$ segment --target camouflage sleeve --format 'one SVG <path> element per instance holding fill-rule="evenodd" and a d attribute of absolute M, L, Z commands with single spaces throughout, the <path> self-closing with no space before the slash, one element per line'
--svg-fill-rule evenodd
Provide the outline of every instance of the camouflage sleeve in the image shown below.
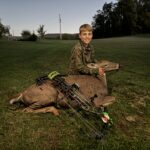
<path fill-rule="evenodd" d="M 80 49 L 74 49 L 75 63 L 76 68 L 78 71 L 79 72 L 82 74 L 88 74 L 93 75 L 98 74 L 98 69 L 92 69 L 87 67 L 84 63 L 82 57 L 82 53 Z"/>
<path fill-rule="evenodd" d="M 95 51 L 93 46 L 91 45 L 92 54 L 91 57 L 92 62 L 94 63 L 98 62 L 95 58 Z"/>

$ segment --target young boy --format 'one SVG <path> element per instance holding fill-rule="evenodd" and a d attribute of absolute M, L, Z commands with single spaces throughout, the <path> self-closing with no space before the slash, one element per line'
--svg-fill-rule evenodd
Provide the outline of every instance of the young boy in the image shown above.
<path fill-rule="evenodd" d="M 92 28 L 89 24 L 84 24 L 80 26 L 79 31 L 79 40 L 77 44 L 73 47 L 71 54 L 69 69 L 69 74 L 80 74 L 97 75 L 102 75 L 103 73 L 103 72 L 102 68 L 96 69 L 92 69 L 88 67 L 87 66 L 88 63 L 95 63 L 97 61 L 94 57 L 94 51 L 93 47 L 90 43 L 92 40 L 93 35 Z"/>

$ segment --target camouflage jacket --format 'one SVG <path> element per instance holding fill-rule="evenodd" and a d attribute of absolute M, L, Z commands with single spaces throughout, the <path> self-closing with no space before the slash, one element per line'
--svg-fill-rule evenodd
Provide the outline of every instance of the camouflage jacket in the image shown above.
<path fill-rule="evenodd" d="M 94 50 L 92 45 L 90 44 L 89 43 L 88 47 L 85 47 L 83 43 L 79 40 L 79 41 L 73 48 L 71 52 L 70 62 L 69 67 L 69 74 L 85 74 L 94 75 L 98 74 L 98 70 L 96 69 L 91 69 L 87 67 L 87 64 L 90 63 L 95 63 L 96 61 L 96 59 L 94 57 Z"/>

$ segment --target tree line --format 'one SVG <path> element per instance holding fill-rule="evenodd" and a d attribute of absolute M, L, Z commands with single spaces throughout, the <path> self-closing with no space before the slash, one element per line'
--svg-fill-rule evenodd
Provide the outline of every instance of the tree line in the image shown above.
<path fill-rule="evenodd" d="M 107 37 L 120 36 L 137 34 L 138 33 L 150 33 L 150 0 L 119 0 L 115 3 L 111 2 L 112 3 L 105 3 L 103 6 L 102 10 L 98 10 L 96 15 L 94 15 L 92 24 L 93 28 L 94 38 Z"/>
<path fill-rule="evenodd" d="M 46 31 L 44 29 L 44 25 L 40 25 L 38 29 L 37 28 L 38 37 L 34 32 L 32 33 L 28 30 L 23 30 L 21 34 L 22 36 L 22 38 L 18 40 L 23 41 L 36 41 L 38 38 L 43 39 L 45 35 Z"/>
<path fill-rule="evenodd" d="M 23 30 L 21 33 L 21 38 L 19 38 L 19 40 L 24 41 L 36 41 L 38 38 L 43 39 L 45 35 L 46 31 L 44 29 L 44 25 L 40 25 L 38 29 L 37 28 L 38 37 L 34 32 L 32 33 L 28 30 Z M 0 23 L 0 38 L 5 37 L 10 37 L 14 36 L 10 33 L 10 26 L 2 24 L 1 20 Z"/>

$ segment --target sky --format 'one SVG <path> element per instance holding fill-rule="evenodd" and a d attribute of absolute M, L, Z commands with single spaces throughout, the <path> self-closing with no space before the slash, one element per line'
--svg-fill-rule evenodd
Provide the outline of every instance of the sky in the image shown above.
<path fill-rule="evenodd" d="M 10 32 L 15 36 L 19 36 L 23 30 L 29 30 L 32 34 L 33 30 L 37 35 L 37 29 L 38 29 L 40 25 L 44 25 L 44 30 L 45 28 L 46 33 L 58 33 L 60 32 L 59 21 L 59 13 L 61 17 L 61 27 L 62 33 L 78 33 L 79 28 L 82 24 L 86 23 L 91 24 L 93 20 L 93 15 L 97 14 L 97 10 L 101 10 L 105 2 L 109 3 L 110 2 L 116 2 L 116 0 L 0 0 L 0 17 L 2 24 L 11 26 L 10 27 Z"/>

